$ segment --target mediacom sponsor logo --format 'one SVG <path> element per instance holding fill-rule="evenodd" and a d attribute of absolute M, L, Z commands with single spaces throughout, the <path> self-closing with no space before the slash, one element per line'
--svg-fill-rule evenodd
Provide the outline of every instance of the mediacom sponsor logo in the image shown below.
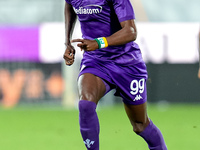
<path fill-rule="evenodd" d="M 96 14 L 101 13 L 102 9 L 102 7 L 98 5 L 85 5 L 87 6 L 79 7 L 79 9 L 74 8 L 76 14 Z"/>

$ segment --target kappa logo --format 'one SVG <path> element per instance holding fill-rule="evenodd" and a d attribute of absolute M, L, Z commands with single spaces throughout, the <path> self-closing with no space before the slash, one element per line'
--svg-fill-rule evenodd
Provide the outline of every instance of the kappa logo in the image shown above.
<path fill-rule="evenodd" d="M 98 5 L 97 5 L 91 4 L 93 5 L 88 5 L 80 7 L 79 8 L 79 9 L 74 8 L 75 13 L 78 14 L 96 14 L 101 13 L 102 9 L 102 6 Z"/>
<path fill-rule="evenodd" d="M 86 139 L 84 142 L 87 147 L 90 148 L 91 148 L 91 144 L 92 145 L 96 142 L 94 141 L 89 140 L 91 139 Z"/>
<path fill-rule="evenodd" d="M 141 97 L 141 95 L 136 95 L 135 99 L 132 101 L 138 101 L 144 98 Z"/>

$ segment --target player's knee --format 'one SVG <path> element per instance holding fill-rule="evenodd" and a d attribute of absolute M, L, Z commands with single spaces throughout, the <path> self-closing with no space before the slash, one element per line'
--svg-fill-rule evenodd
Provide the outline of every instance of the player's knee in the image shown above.
<path fill-rule="evenodd" d="M 137 122 L 133 123 L 133 131 L 137 134 L 142 133 L 140 132 L 144 131 L 145 127 L 145 123 L 140 122 Z"/>
<path fill-rule="evenodd" d="M 85 100 L 95 102 L 96 97 L 95 94 L 89 93 L 82 93 L 79 97 L 80 100 Z"/>

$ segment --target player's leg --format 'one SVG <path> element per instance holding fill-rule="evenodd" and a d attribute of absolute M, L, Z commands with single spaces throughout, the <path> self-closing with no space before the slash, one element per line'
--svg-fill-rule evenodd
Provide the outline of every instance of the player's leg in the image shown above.
<path fill-rule="evenodd" d="M 164 139 L 161 132 L 160 131 L 153 123 L 148 117 L 147 112 L 146 105 L 146 101 L 145 103 L 138 105 L 130 105 L 124 104 L 125 109 L 131 123 L 133 127 L 134 132 L 142 137 L 146 141 L 148 145 L 150 150 L 167 150 L 166 143 L 165 145 Z"/>
<path fill-rule="evenodd" d="M 105 94 L 106 88 L 106 87 L 103 81 L 98 77 L 92 74 L 87 73 L 80 76 L 78 81 L 79 99 L 80 97 L 79 106 L 79 116 L 80 130 L 85 144 L 88 150 L 99 150 L 99 124 L 98 117 L 96 111 L 96 106 L 101 97 Z"/>

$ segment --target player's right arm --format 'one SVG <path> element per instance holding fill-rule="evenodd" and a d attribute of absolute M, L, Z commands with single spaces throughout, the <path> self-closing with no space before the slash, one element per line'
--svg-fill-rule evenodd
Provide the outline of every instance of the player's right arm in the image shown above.
<path fill-rule="evenodd" d="M 65 17 L 65 45 L 66 47 L 65 52 L 63 56 L 63 57 L 65 60 L 66 65 L 70 65 L 69 66 L 73 64 L 74 62 L 75 54 L 75 50 L 73 46 L 71 44 L 71 39 L 74 28 L 76 21 L 77 16 L 76 15 L 73 9 L 72 5 L 71 5 L 66 2 L 65 5 L 64 15 Z"/>

